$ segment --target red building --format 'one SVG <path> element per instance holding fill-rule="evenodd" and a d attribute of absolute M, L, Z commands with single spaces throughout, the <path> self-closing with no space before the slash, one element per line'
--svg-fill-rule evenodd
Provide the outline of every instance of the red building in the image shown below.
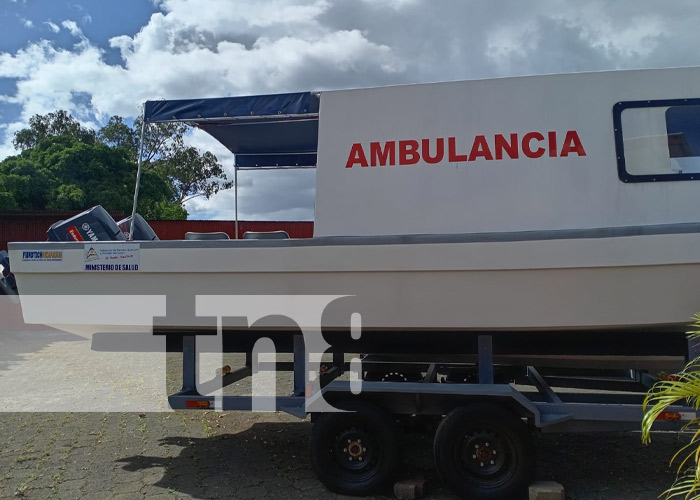
<path fill-rule="evenodd" d="M 9 241 L 46 241 L 46 231 L 54 222 L 72 217 L 77 212 L 0 212 L 0 249 L 6 249 Z M 225 232 L 233 239 L 235 235 L 235 221 L 201 220 L 186 220 L 182 221 L 156 220 L 149 223 L 160 239 L 165 240 L 184 239 L 186 232 Z M 307 221 L 238 221 L 238 227 L 239 239 L 247 231 L 269 231 L 284 230 L 293 238 L 309 238 L 313 236 L 313 222 Z M 124 213 L 111 213 L 113 217 L 118 220 L 124 217 Z"/>

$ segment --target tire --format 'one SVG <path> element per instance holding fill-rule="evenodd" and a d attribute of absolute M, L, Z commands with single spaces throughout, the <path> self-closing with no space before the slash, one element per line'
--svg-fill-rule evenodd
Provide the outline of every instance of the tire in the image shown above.
<path fill-rule="evenodd" d="M 389 415 L 374 405 L 360 401 L 339 402 L 335 407 L 348 411 L 341 413 L 327 413 L 318 418 L 313 427 L 311 438 L 311 460 L 313 468 L 320 481 L 330 490 L 341 494 L 355 496 L 366 496 L 379 490 L 390 482 L 395 476 L 401 460 L 399 426 Z"/>
<path fill-rule="evenodd" d="M 479 500 L 503 500 L 520 499 L 527 496 L 527 489 L 534 475 L 534 444 L 528 428 L 519 418 L 507 409 L 494 403 L 475 403 L 459 407 L 444 418 L 437 429 L 434 444 L 435 463 L 439 474 L 448 487 L 461 498 Z"/>
<path fill-rule="evenodd" d="M 369 381 L 376 381 L 405 382 L 417 382 L 422 380 L 422 374 L 417 372 L 399 372 L 369 371 L 365 373 L 364 380 Z"/>

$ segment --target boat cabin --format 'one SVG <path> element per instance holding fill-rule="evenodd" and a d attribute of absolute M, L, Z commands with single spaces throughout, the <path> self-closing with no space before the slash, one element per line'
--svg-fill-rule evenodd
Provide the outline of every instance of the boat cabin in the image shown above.
<path fill-rule="evenodd" d="M 145 110 L 145 122 L 185 121 L 208 132 L 235 153 L 236 169 L 261 168 L 317 167 L 315 236 L 478 233 L 657 225 L 698 221 L 700 206 L 700 150 L 700 67 L 533 76 L 262 96 L 147 102 Z"/>

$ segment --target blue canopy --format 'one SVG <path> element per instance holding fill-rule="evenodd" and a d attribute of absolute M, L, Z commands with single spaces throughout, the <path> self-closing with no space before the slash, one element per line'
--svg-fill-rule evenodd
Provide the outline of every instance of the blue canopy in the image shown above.
<path fill-rule="evenodd" d="M 318 140 L 318 118 L 320 98 L 319 93 L 297 93 L 255 96 L 198 99 L 149 101 L 145 103 L 144 117 L 145 123 L 186 122 L 203 130 L 214 137 L 235 154 L 237 167 L 315 166 Z"/>

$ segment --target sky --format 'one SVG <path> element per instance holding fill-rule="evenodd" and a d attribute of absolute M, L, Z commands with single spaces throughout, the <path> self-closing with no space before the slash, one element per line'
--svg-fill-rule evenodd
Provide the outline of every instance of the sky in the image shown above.
<path fill-rule="evenodd" d="M 692 0 L 638 0 L 634 2 L 607 0 L 568 1 L 556 0 L 251 0 L 0 0 L 0 159 L 16 154 L 11 142 L 15 132 L 25 127 L 30 117 L 64 108 L 85 125 L 99 129 L 112 115 L 134 118 L 144 100 L 226 96 L 348 88 L 395 84 L 618 69 L 700 66 L 700 10 Z M 241 220 L 313 220 L 315 189 L 313 170 L 244 172 L 239 175 L 239 210 Z M 191 218 L 233 219 L 235 198 L 231 189 L 207 200 L 199 197 L 186 204 Z M 234 160 L 224 147 L 197 130 L 187 139 L 190 144 L 214 152 L 230 174 Z"/>

